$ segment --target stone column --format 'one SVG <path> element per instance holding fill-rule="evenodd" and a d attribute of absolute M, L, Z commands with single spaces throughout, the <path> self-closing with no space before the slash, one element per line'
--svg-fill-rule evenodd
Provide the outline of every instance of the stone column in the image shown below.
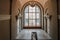
<path fill-rule="evenodd" d="M 47 31 L 49 35 L 50 29 L 50 25 L 51 27 L 50 22 L 50 18 L 47 14 Z"/>

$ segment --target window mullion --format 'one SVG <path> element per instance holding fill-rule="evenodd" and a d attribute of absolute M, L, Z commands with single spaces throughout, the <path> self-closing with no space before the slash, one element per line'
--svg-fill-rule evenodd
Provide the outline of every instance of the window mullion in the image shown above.
<path fill-rule="evenodd" d="M 29 26 L 29 5 L 28 7 L 28 28 Z"/>
<path fill-rule="evenodd" d="M 35 25 L 37 25 L 37 24 L 36 18 L 37 20 L 36 16 L 37 18 L 36 13 L 36 5 L 35 7 Z"/>
<path fill-rule="evenodd" d="M 33 8 L 32 10 L 32 27 L 33 25 Z"/>

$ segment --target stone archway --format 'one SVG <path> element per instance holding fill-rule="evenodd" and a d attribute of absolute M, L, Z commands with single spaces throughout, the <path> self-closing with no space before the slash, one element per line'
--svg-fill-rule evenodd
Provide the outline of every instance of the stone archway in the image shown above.
<path fill-rule="evenodd" d="M 41 25 L 40 23 L 42 29 L 43 27 L 43 14 L 44 16 L 43 11 L 44 11 L 42 6 L 39 2 L 35 1 L 28 1 L 30 2 L 26 2 L 23 6 L 21 10 L 22 20 L 22 29 L 24 25 L 24 10 L 26 6 L 31 5 L 32 7 L 36 5 L 41 9 L 40 14 L 41 12 Z"/>

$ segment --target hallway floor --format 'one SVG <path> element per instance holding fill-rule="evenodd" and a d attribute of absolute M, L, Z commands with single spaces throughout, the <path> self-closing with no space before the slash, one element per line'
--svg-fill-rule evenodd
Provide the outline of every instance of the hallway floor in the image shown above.
<path fill-rule="evenodd" d="M 16 39 L 23 39 L 21 40 L 26 39 L 31 39 L 31 33 L 33 32 L 37 32 L 37 36 L 38 40 L 44 39 L 44 40 L 48 39 L 46 40 L 50 40 L 51 38 L 46 32 L 41 29 L 25 29 L 21 30 L 21 31 L 18 35 Z"/>

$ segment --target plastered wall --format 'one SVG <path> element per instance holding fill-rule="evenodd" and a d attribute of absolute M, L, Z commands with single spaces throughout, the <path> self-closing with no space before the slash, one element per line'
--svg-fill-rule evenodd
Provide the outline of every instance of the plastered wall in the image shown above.
<path fill-rule="evenodd" d="M 37 1 L 38 2 L 44 7 L 45 2 L 49 0 L 34 0 L 32 1 Z M 25 3 L 33 0 L 20 0 L 21 5 L 21 9 Z"/>
<path fill-rule="evenodd" d="M 12 3 L 12 15 L 11 13 L 12 17 L 11 26 L 11 34 L 12 40 L 15 39 L 16 39 L 17 35 L 17 23 L 16 16 L 17 16 L 19 12 L 18 13 L 19 10 L 17 9 L 20 9 L 20 4 L 19 0 L 13 0 Z"/>
<path fill-rule="evenodd" d="M 12 12 L 11 13 L 13 14 L 9 15 L 10 13 L 10 0 L 0 0 L 0 40 L 10 40 L 10 15 L 12 17 L 11 20 L 12 20 L 11 23 L 11 38 L 14 39 L 16 38 L 17 30 L 16 17 L 18 14 L 18 9 L 20 9 L 20 4 L 19 0 L 12 0 L 12 5 L 11 3 L 12 7 L 11 10 L 12 8 Z M 7 16 L 6 17 L 6 15 L 7 15 Z"/>
<path fill-rule="evenodd" d="M 9 15 L 10 7 L 10 0 L 0 0 L 0 15 Z"/>
<path fill-rule="evenodd" d="M 50 29 L 49 34 L 51 36 L 52 40 L 58 40 L 58 28 L 57 24 L 58 26 L 57 21 L 57 4 L 56 0 L 48 0 L 46 4 L 45 5 L 44 9 L 46 10 L 47 7 L 49 9 L 47 11 L 48 15 L 51 15 L 50 24 L 49 31 Z"/>
<path fill-rule="evenodd" d="M 10 15 L 9 15 L 9 11 L 10 11 L 10 0 L 0 0 L 0 40 L 10 40 L 10 17 L 9 17 Z M 7 17 L 5 15 L 7 15 Z M 8 17 L 8 18 L 7 17 Z"/>
<path fill-rule="evenodd" d="M 10 24 L 9 20 L 2 20 L 4 21 L 0 21 L 0 40 L 10 40 Z"/>

